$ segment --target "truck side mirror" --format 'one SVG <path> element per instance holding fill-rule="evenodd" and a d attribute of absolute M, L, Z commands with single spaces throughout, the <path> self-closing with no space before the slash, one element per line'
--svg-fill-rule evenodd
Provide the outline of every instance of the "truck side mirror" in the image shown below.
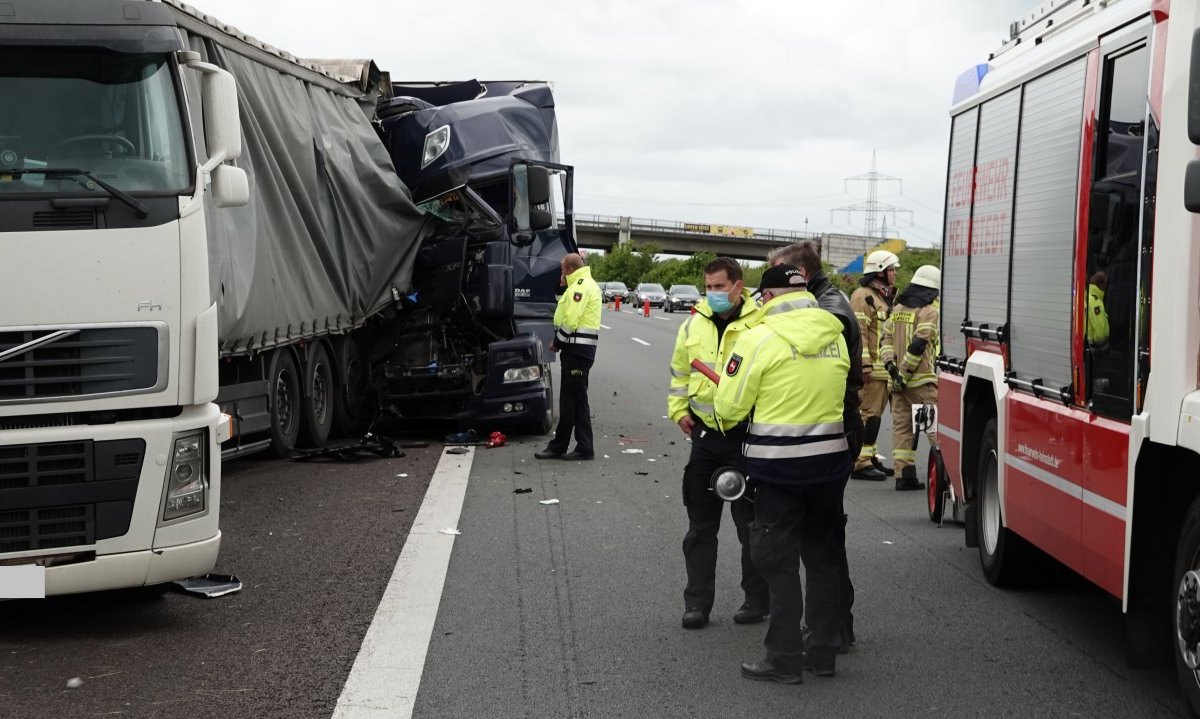
<path fill-rule="evenodd" d="M 237 159 L 241 154 L 242 150 L 236 81 L 230 73 L 218 68 L 216 72 L 205 73 L 202 83 L 202 100 L 205 110 L 205 137 L 210 159 L 220 158 L 220 162 Z"/>
<path fill-rule="evenodd" d="M 542 205 L 550 202 L 550 174 L 547 168 L 535 165 L 533 166 L 528 166 L 528 187 L 529 201 L 530 205 Z"/>
<path fill-rule="evenodd" d="M 249 191 L 247 175 L 244 169 L 223 164 L 218 166 L 211 172 L 212 186 L 212 193 L 214 205 L 219 208 L 243 206 L 249 202 Z"/>

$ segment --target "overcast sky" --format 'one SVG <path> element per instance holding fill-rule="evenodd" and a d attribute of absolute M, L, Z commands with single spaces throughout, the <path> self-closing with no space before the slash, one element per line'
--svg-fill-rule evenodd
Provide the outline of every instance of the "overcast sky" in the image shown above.
<path fill-rule="evenodd" d="M 740 0 L 597 0 L 423 3 L 370 0 L 196 0 L 195 6 L 259 39 L 301 57 L 371 57 L 396 80 L 526 79 L 554 82 L 562 161 L 576 167 L 576 208 L 579 213 L 805 230 L 848 232 L 860 232 L 864 217 L 831 210 L 866 200 L 866 184 L 852 182 L 846 195 L 843 179 L 870 171 L 873 150 L 878 152 L 878 171 L 903 179 L 903 195 L 895 183 L 879 185 L 880 200 L 913 210 L 899 217 L 901 235 L 922 246 L 940 241 L 949 123 L 947 112 L 955 78 L 999 46 L 1011 21 L 1037 4 L 1036 0 Z"/>

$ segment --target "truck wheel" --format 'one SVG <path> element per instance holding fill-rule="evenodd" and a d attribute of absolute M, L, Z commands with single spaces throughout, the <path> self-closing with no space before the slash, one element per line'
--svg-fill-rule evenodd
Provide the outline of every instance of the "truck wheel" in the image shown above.
<path fill-rule="evenodd" d="M 554 389 L 552 365 L 547 364 L 544 369 L 544 373 L 547 379 L 547 388 L 548 404 L 547 409 L 541 421 L 533 427 L 537 433 L 543 435 L 549 434 L 554 431 L 556 424 L 557 407 Z"/>
<path fill-rule="evenodd" d="M 1174 576 L 1175 581 L 1174 614 L 1175 663 L 1179 682 L 1190 716 L 1200 717 L 1200 499 L 1196 499 L 1190 506 L 1181 529 L 1177 546 Z"/>
<path fill-rule="evenodd" d="M 304 368 L 304 385 L 302 435 L 305 445 L 317 447 L 324 446 L 327 442 L 332 428 L 335 387 L 333 368 L 329 351 L 326 342 L 319 341 L 313 344 Z"/>
<path fill-rule="evenodd" d="M 300 414 L 302 401 L 300 380 L 295 360 L 290 350 L 286 348 L 276 349 L 273 354 L 268 375 L 271 422 L 271 451 L 279 458 L 290 458 L 300 431 L 301 418 Z"/>
<path fill-rule="evenodd" d="M 977 499 L 979 503 L 979 554 L 984 575 L 988 582 L 995 586 L 1011 586 L 1019 582 L 1022 566 L 1028 563 L 1029 546 L 1019 537 L 1003 526 L 1002 510 L 998 488 L 998 474 L 999 458 L 996 418 L 988 421 L 983 431 L 979 461 Z"/>
<path fill-rule="evenodd" d="M 927 462 L 928 466 L 928 508 L 930 520 L 936 523 L 940 523 L 943 515 L 944 507 L 944 493 L 946 480 L 944 466 L 939 452 L 935 448 L 930 448 Z"/>
<path fill-rule="evenodd" d="M 336 382 L 333 406 L 333 432 L 339 437 L 350 437 L 364 434 L 372 418 L 370 396 L 368 389 L 368 373 L 360 347 L 352 338 L 344 336 L 334 340 L 334 359 Z"/>

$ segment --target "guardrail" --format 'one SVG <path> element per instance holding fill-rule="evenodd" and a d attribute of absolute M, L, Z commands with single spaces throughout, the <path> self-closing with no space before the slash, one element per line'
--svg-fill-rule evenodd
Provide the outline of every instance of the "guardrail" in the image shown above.
<path fill-rule="evenodd" d="M 688 228 L 691 223 L 650 219 L 630 218 L 630 231 L 652 234 L 675 234 L 711 238 L 737 239 L 737 236 L 701 231 Z M 820 240 L 821 233 L 804 231 L 761 228 L 750 228 L 755 235 L 750 239 L 791 243 L 803 240 Z M 585 214 L 575 214 L 575 227 L 588 227 L 618 231 L 622 220 L 620 216 Z"/>

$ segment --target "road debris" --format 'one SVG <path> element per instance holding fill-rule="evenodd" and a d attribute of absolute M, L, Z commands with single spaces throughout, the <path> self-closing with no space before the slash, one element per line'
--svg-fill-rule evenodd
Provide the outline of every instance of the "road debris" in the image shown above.
<path fill-rule="evenodd" d="M 545 505 L 555 505 L 559 504 L 559 499 L 548 499 L 539 501 L 540 504 Z"/>
<path fill-rule="evenodd" d="M 71 677 L 66 683 L 67 688 L 74 689 L 81 687 L 83 683 L 82 679 L 78 677 Z"/>
<path fill-rule="evenodd" d="M 520 488 L 512 490 L 514 494 L 519 494 L 530 493 L 532 492 L 532 488 Z"/>
<path fill-rule="evenodd" d="M 214 598 L 237 592 L 242 589 L 242 583 L 235 575 L 223 575 L 210 573 L 203 576 L 177 581 L 172 584 L 179 591 L 196 596 L 201 596 L 207 598 Z"/>
<path fill-rule="evenodd" d="M 622 454 L 644 454 L 644 450 L 637 448 L 632 448 L 630 449 L 626 449 L 622 450 Z"/>
<path fill-rule="evenodd" d="M 447 535 L 460 535 L 463 533 L 456 528 L 443 528 L 438 532 Z"/>

